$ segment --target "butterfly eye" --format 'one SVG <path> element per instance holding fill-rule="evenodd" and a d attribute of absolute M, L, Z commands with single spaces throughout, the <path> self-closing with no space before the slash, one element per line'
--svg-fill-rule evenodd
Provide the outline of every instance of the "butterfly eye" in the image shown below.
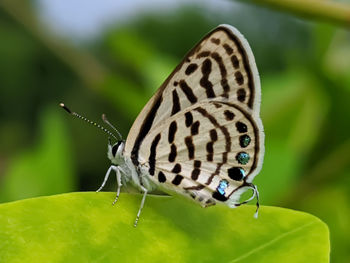
<path fill-rule="evenodd" d="M 116 156 L 118 149 L 121 143 L 121 141 L 118 142 L 114 145 L 112 147 L 112 155 L 115 156 Z"/>
<path fill-rule="evenodd" d="M 118 148 L 118 145 L 117 144 L 113 146 L 112 149 L 112 155 L 115 156 L 117 152 Z"/>

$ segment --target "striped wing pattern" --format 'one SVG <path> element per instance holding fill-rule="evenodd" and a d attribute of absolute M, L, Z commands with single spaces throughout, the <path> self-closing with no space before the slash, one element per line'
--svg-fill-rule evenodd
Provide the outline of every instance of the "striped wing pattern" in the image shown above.
<path fill-rule="evenodd" d="M 259 151 L 257 141 L 259 137 L 256 128 L 256 124 L 243 109 L 233 104 L 210 101 L 196 104 L 186 110 L 173 115 L 167 122 L 155 128 L 145 139 L 145 144 L 152 146 L 140 149 L 140 163 L 144 165 L 153 181 L 166 189 L 170 189 L 190 196 L 205 206 L 214 203 L 213 196 L 221 201 L 226 201 L 238 187 L 244 183 L 241 171 L 248 174 L 257 167 L 257 160 L 255 153 Z M 227 182 L 228 186 L 223 195 L 217 192 L 218 186 L 223 179 Z M 249 159 L 242 159 L 242 155 L 248 154 Z"/>
<path fill-rule="evenodd" d="M 263 138 L 262 125 L 259 117 L 260 99 L 260 83 L 253 55 L 247 42 L 241 34 L 233 27 L 226 25 L 221 25 L 208 34 L 193 48 L 146 105 L 133 125 L 126 142 L 124 155 L 130 158 L 135 166 L 147 173 L 152 181 L 166 189 L 190 196 L 204 206 L 213 204 L 217 201 L 225 201 L 246 182 L 251 182 L 253 178 L 260 170 L 263 154 Z"/>

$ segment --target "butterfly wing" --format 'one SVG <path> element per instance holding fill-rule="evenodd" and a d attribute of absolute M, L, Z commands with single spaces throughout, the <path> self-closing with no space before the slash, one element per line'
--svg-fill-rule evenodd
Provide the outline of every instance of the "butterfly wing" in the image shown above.
<path fill-rule="evenodd" d="M 250 123 L 251 146 L 254 151 L 249 153 L 251 158 L 249 164 L 246 168 L 246 181 L 250 182 L 260 169 L 264 150 L 263 143 L 264 138 L 262 126 L 259 116 L 260 102 L 260 82 L 254 58 L 248 43 L 245 39 L 234 27 L 227 25 L 220 25 L 204 37 L 185 57 L 146 105 L 137 118 L 132 127 L 127 138 L 123 156 L 129 157 L 136 167 L 141 167 L 148 169 L 148 173 L 157 177 L 161 171 L 166 179 L 174 177 L 171 181 L 180 180 L 178 174 L 172 172 L 173 168 L 169 158 L 174 146 L 166 140 L 175 119 L 179 130 L 176 134 L 177 160 L 182 165 L 181 174 L 184 178 L 181 182 L 182 189 L 198 185 L 210 193 L 215 192 L 218 178 L 227 178 L 228 172 L 227 170 L 234 167 L 238 149 L 233 148 L 240 135 L 236 134 L 236 121 L 238 117 L 228 123 L 218 122 L 219 128 L 206 116 L 194 109 L 203 108 L 211 116 L 222 115 L 226 111 L 232 111 L 235 116 L 240 116 Z M 186 127 L 186 113 L 190 113 L 200 120 L 201 131 L 204 136 L 195 136 L 191 144 L 195 147 L 196 160 L 189 158 L 189 141 L 184 141 L 191 128 Z M 206 146 L 209 142 L 210 131 L 215 128 L 219 140 L 214 144 L 213 161 L 208 160 Z M 195 166 L 194 160 L 201 161 L 201 179 L 193 180 L 191 175 Z M 226 192 L 238 187 L 242 182 L 230 182 L 230 188 Z M 170 187 L 179 189 L 176 184 L 166 183 Z M 210 177 L 216 184 L 207 183 Z M 227 144 L 228 137 L 232 140 L 232 145 Z M 224 134 L 222 129 L 226 129 L 228 134 Z M 230 145 L 230 149 L 221 149 Z M 222 108 L 215 108 L 218 104 Z"/>
<path fill-rule="evenodd" d="M 259 153 L 261 145 L 261 135 L 258 128 L 260 124 L 242 107 L 231 103 L 212 101 L 205 101 L 194 105 L 174 115 L 151 131 L 146 137 L 144 143 L 151 146 L 140 148 L 140 166 L 150 175 L 150 179 L 163 188 L 167 190 L 178 192 L 190 196 L 204 205 L 213 204 L 217 200 L 237 203 L 240 193 L 235 194 L 246 182 L 250 183 L 260 168 L 262 157 Z M 225 187 L 219 186 L 225 181 Z"/>
<path fill-rule="evenodd" d="M 204 37 L 185 57 L 145 106 L 135 121 L 131 129 L 127 138 L 124 154 L 132 159 L 133 163 L 137 166 L 140 146 L 142 147 L 144 139 L 151 129 L 155 127 L 161 122 L 192 105 L 208 99 L 212 99 L 245 105 L 251 111 L 254 116 L 259 117 L 260 101 L 260 81 L 254 57 L 248 43 L 238 30 L 229 25 L 220 25 Z"/>

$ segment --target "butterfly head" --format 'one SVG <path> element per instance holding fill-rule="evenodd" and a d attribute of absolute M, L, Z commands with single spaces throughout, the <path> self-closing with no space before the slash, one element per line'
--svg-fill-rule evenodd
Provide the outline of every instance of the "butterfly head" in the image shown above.
<path fill-rule="evenodd" d="M 113 144 L 112 143 L 110 139 L 108 141 L 108 148 L 107 155 L 110 160 L 111 160 L 112 164 L 117 165 L 124 163 L 123 152 L 125 144 L 125 142 L 121 140 Z"/>

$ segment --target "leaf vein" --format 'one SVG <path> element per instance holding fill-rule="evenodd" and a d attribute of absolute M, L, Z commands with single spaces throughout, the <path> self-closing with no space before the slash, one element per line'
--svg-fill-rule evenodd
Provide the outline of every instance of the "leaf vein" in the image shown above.
<path fill-rule="evenodd" d="M 296 228 L 286 232 L 282 234 L 277 236 L 268 242 L 261 245 L 238 257 L 229 262 L 232 263 L 238 262 L 254 254 L 263 249 L 275 243 L 281 239 L 289 235 L 299 231 L 307 227 L 316 223 L 317 222 L 311 222 L 306 224 L 305 224 Z"/>

